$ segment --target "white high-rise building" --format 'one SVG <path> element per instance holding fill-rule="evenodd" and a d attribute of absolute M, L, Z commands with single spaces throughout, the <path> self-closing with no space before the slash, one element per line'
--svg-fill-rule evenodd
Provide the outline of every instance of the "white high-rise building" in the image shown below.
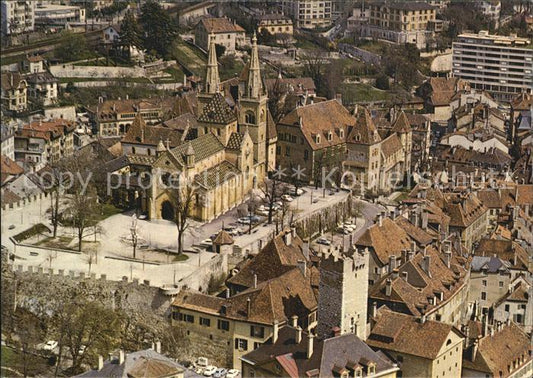
<path fill-rule="evenodd" d="M 453 65 L 452 74 L 470 82 L 472 88 L 486 91 L 501 100 L 507 100 L 522 92 L 532 93 L 533 73 L 533 46 L 530 40 L 514 36 L 507 36 L 491 35 L 486 31 L 481 31 L 477 34 L 461 34 L 453 44 Z"/>
<path fill-rule="evenodd" d="M 320 0 L 282 0 L 282 7 L 283 13 L 291 17 L 296 27 L 311 29 L 317 27 L 326 27 L 331 25 L 332 21 L 332 1 Z"/>
<path fill-rule="evenodd" d="M 3 35 L 10 35 L 33 31 L 34 29 L 36 0 L 1 0 L 1 27 Z"/>

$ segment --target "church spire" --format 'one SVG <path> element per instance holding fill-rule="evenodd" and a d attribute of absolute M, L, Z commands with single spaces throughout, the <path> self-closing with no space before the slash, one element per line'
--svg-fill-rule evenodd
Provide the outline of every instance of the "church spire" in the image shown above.
<path fill-rule="evenodd" d="M 218 65 L 216 53 L 215 42 L 215 37 L 213 33 L 209 35 L 208 60 L 206 76 L 206 85 L 205 92 L 212 94 L 218 92 L 220 82 L 218 70 Z"/>
<path fill-rule="evenodd" d="M 258 50 L 256 32 L 255 34 L 255 30 L 252 39 L 252 47 L 250 60 L 247 87 L 248 85 L 248 96 L 252 98 L 257 98 L 261 95 L 263 90 L 262 83 L 260 75 L 260 70 Z"/>

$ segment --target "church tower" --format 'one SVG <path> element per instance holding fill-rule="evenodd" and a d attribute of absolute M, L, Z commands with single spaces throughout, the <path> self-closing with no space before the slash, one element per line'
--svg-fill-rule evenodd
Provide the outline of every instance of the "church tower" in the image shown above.
<path fill-rule="evenodd" d="M 198 114 L 201 114 L 205 105 L 210 102 L 211 99 L 215 93 L 219 92 L 220 83 L 220 79 L 218 69 L 218 63 L 216 53 L 215 41 L 215 37 L 213 34 L 209 34 L 209 39 L 208 58 L 205 85 L 201 93 L 198 94 Z"/>
<path fill-rule="evenodd" d="M 263 83 L 260 70 L 259 59 L 256 34 L 254 33 L 252 40 L 252 48 L 250 58 L 241 75 L 239 83 L 239 103 L 240 107 L 239 118 L 239 126 L 241 131 L 247 127 L 254 146 L 254 157 L 256 180 L 256 184 L 262 181 L 266 175 L 267 167 L 266 159 L 267 139 L 267 113 L 268 109 L 267 104 L 268 98 L 266 89 Z"/>

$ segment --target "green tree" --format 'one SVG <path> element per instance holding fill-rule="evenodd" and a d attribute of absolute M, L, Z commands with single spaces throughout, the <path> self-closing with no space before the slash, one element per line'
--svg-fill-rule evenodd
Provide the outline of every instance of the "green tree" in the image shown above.
<path fill-rule="evenodd" d="M 155 51 L 160 57 L 164 57 L 168 55 L 174 40 L 177 36 L 177 26 L 175 20 L 171 19 L 168 12 L 165 11 L 161 6 L 153 0 L 149 0 L 141 6 L 141 10 L 140 23 L 144 33 L 144 48 L 148 51 Z"/>
<path fill-rule="evenodd" d="M 389 77 L 383 73 L 376 78 L 376 86 L 378 89 L 387 90 L 390 88 L 389 81 Z"/>
<path fill-rule="evenodd" d="M 88 58 L 90 55 L 85 38 L 82 34 L 78 34 L 68 31 L 63 34 L 61 42 L 56 51 L 56 56 L 62 61 L 72 61 L 84 59 Z"/>
<path fill-rule="evenodd" d="M 215 48 L 217 59 L 220 59 L 224 54 L 226 50 L 226 47 L 222 45 L 219 44 L 215 44 Z"/>
<path fill-rule="evenodd" d="M 134 47 L 138 48 L 142 47 L 141 35 L 141 31 L 136 19 L 134 15 L 131 11 L 128 11 L 125 16 L 121 23 L 120 42 L 121 47 L 123 51 L 122 52 L 124 55 L 124 49 L 126 49 L 129 55 L 130 48 Z"/>

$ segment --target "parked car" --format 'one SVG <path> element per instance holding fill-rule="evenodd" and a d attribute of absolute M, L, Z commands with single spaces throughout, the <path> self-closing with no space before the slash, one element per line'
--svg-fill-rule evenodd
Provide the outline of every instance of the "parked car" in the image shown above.
<path fill-rule="evenodd" d="M 300 195 L 304 194 L 304 190 L 300 188 L 298 188 L 297 190 L 296 188 L 295 195 L 298 196 L 302 196 Z"/>
<path fill-rule="evenodd" d="M 331 242 L 327 239 L 325 237 L 321 237 L 316 240 L 316 241 L 319 245 L 320 244 L 328 246 L 331 245 Z"/>
<path fill-rule="evenodd" d="M 239 376 L 240 375 L 240 371 L 236 369 L 229 369 L 226 375 L 226 378 L 235 378 Z"/>
<path fill-rule="evenodd" d="M 238 223 L 245 224 L 249 224 L 250 222 L 250 218 L 248 217 L 243 217 L 238 219 Z"/>
<path fill-rule="evenodd" d="M 213 376 L 216 371 L 217 371 L 217 367 L 212 365 L 209 365 L 204 369 L 203 374 L 204 376 L 209 377 Z"/>
<path fill-rule="evenodd" d="M 9 226 L 8 229 L 11 230 L 15 228 L 15 224 L 14 226 L 13 224 Z"/>
<path fill-rule="evenodd" d="M 200 246 L 207 247 L 209 247 L 213 245 L 213 243 L 212 239 L 208 238 L 209 239 L 204 239 L 204 240 L 200 242 Z"/>
<path fill-rule="evenodd" d="M 224 378 L 226 375 L 228 371 L 227 369 L 223 368 L 219 368 L 212 374 L 213 378 Z"/>
<path fill-rule="evenodd" d="M 282 195 L 281 198 L 284 201 L 288 202 L 292 202 L 293 200 L 293 199 L 290 195 L 284 194 L 286 195 Z"/>
<path fill-rule="evenodd" d="M 46 351 L 52 351 L 58 346 L 58 342 L 53 340 L 48 340 L 44 345 L 42 349 Z"/>
<path fill-rule="evenodd" d="M 351 230 L 348 228 L 343 227 L 339 227 L 337 230 L 337 232 L 342 234 L 347 235 L 351 233 Z"/>

